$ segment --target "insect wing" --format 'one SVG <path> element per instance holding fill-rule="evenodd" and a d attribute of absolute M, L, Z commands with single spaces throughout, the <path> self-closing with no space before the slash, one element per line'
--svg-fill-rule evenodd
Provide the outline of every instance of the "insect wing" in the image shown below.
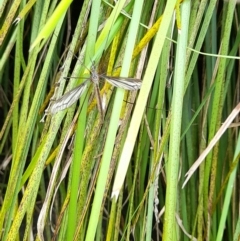
<path fill-rule="evenodd" d="M 84 81 L 82 84 L 76 87 L 70 91 L 68 92 L 60 98 L 58 100 L 54 101 L 52 105 L 50 106 L 50 110 L 49 110 L 51 114 L 54 114 L 69 107 L 75 103 L 81 96 L 84 92 L 87 86 L 87 82 L 89 81 Z"/>
<path fill-rule="evenodd" d="M 139 79 L 131 78 L 117 77 L 113 77 L 102 75 L 101 74 L 101 78 L 107 79 L 105 80 L 114 86 L 128 90 L 137 90 L 141 88 L 142 81 Z"/>

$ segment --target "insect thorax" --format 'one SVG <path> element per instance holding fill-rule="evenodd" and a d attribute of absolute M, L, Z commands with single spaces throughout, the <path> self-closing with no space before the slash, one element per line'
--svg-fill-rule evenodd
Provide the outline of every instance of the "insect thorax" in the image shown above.
<path fill-rule="evenodd" d="M 92 72 L 91 75 L 91 79 L 94 84 L 99 84 L 99 77 L 97 73 L 96 72 Z"/>
<path fill-rule="evenodd" d="M 97 72 L 95 68 L 95 67 L 94 63 L 91 67 L 91 79 L 93 83 L 98 84 L 99 82 L 99 77 Z"/>

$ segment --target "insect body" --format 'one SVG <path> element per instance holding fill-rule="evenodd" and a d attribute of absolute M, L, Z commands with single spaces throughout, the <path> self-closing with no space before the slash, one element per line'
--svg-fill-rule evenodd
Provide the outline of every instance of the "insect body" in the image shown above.
<path fill-rule="evenodd" d="M 140 89 L 142 83 L 140 79 L 131 78 L 119 77 L 115 77 L 103 75 L 98 74 L 94 65 L 92 65 L 90 72 L 90 78 L 85 80 L 84 82 L 67 93 L 52 103 L 48 111 L 52 114 L 54 114 L 69 107 L 77 101 L 81 96 L 84 92 L 86 90 L 88 81 L 90 81 L 94 84 L 94 88 L 96 93 L 98 105 L 98 107 L 100 110 L 101 115 L 103 118 L 103 111 L 100 94 L 99 87 L 99 79 L 102 78 L 104 79 L 112 85 L 116 87 L 122 88 L 126 90 L 136 90 Z"/>

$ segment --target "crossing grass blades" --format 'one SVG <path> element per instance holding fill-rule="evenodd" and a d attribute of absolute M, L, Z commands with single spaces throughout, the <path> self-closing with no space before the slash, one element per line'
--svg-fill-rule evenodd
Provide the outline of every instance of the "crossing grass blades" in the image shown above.
<path fill-rule="evenodd" d="M 89 81 L 94 85 L 94 90 L 96 95 L 98 108 L 100 112 L 102 120 L 104 116 L 103 111 L 102 103 L 100 93 L 99 85 L 99 81 L 100 79 L 104 79 L 112 85 L 119 88 L 123 88 L 123 89 L 132 91 L 137 90 L 141 88 L 142 81 L 139 79 L 134 78 L 118 77 L 108 76 L 101 74 L 97 73 L 95 64 L 93 61 L 93 63 L 90 70 L 90 78 L 87 79 L 81 84 L 65 94 L 61 97 L 53 102 L 50 106 L 47 112 L 51 114 L 55 114 L 60 111 L 66 109 L 75 103 L 82 95 L 86 89 Z"/>

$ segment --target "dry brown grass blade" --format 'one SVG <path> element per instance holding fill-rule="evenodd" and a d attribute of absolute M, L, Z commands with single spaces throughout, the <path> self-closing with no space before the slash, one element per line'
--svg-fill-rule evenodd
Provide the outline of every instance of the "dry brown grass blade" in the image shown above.
<path fill-rule="evenodd" d="M 207 147 L 202 153 L 189 170 L 186 174 L 186 179 L 183 184 L 182 187 L 183 189 L 184 187 L 190 178 L 196 170 L 204 160 L 205 158 L 224 133 L 229 126 L 230 126 L 232 122 L 238 114 L 240 110 L 240 102 L 233 110 L 221 127 L 216 134 Z"/>

